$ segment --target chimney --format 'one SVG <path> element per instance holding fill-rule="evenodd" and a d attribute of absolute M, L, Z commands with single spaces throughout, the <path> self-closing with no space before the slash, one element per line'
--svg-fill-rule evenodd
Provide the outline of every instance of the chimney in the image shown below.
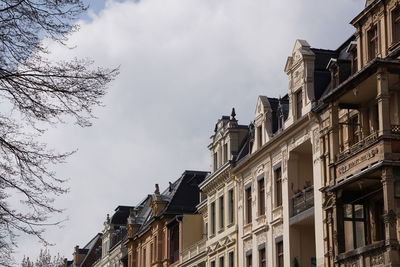
<path fill-rule="evenodd" d="M 158 216 L 166 206 L 168 203 L 168 201 L 162 200 L 162 197 L 160 193 L 158 184 L 155 185 L 156 188 L 154 193 L 152 197 L 151 207 L 153 216 Z"/>
<path fill-rule="evenodd" d="M 80 251 L 78 244 L 76 247 L 75 245 L 73 256 L 73 266 L 80 266 L 80 265 L 84 259 L 86 255 L 85 253 L 81 253 L 81 249 Z"/>

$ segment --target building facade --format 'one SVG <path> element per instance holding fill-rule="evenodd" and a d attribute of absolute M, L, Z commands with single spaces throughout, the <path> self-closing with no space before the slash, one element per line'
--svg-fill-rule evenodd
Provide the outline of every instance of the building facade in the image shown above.
<path fill-rule="evenodd" d="M 233 108 L 231 116 L 223 116 L 217 122 L 208 148 L 211 156 L 211 173 L 187 171 L 180 178 L 161 193 L 158 188 L 132 209 L 122 208 L 116 211 L 124 214 L 113 223 L 113 216 L 102 233 L 82 249 L 75 248 L 74 262 L 82 263 L 87 259 L 88 265 L 75 264 L 74 266 L 105 266 L 154 267 L 169 266 L 192 267 L 280 267 L 314 266 L 323 267 L 400 266 L 400 20 L 400 0 L 367 0 L 364 8 L 351 22 L 357 31 L 334 50 L 313 48 L 304 40 L 297 40 L 285 66 L 289 87 L 282 90 L 282 98 L 259 96 L 256 103 L 254 119 L 249 125 L 239 125 Z M 125 229 L 125 233 L 111 245 L 113 233 L 119 229 Z M 102 251 L 101 256 L 94 264 L 95 251 Z M 108 264 L 114 258 L 118 260 Z"/>

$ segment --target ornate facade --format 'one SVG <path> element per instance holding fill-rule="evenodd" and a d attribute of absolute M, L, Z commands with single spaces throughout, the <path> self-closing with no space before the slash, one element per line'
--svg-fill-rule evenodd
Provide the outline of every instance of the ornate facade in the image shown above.
<path fill-rule="evenodd" d="M 233 108 L 231 116 L 223 116 L 217 122 L 208 148 L 211 155 L 211 173 L 186 171 L 181 178 L 162 193 L 158 189 L 128 212 L 123 206 L 115 211 L 126 214 L 113 223 L 114 215 L 108 222 L 104 231 L 82 249 L 75 248 L 74 262 L 83 263 L 86 257 L 89 265 L 75 264 L 75 266 L 114 266 L 145 267 L 153 266 L 212 267 L 253 267 L 326 266 L 330 267 L 385 266 L 400 266 L 400 24 L 400 0 L 367 0 L 364 10 L 351 21 L 357 31 L 334 50 L 312 48 L 306 40 L 297 40 L 284 66 L 290 85 L 282 91 L 283 97 L 278 98 L 259 96 L 256 103 L 254 120 L 248 125 L 239 125 Z M 125 229 L 126 236 L 110 247 L 112 233 L 117 229 Z M 101 259 L 92 265 L 94 251 L 103 250 Z M 119 259 L 118 264 L 104 265 L 112 259 Z"/>

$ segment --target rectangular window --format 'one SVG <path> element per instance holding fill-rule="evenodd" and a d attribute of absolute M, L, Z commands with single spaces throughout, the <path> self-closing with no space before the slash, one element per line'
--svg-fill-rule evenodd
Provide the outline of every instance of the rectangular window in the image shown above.
<path fill-rule="evenodd" d="M 266 250 L 267 249 L 263 248 L 259 250 L 259 267 L 264 267 L 268 266 L 266 264 Z"/>
<path fill-rule="evenodd" d="M 392 19 L 393 37 L 393 43 L 396 43 L 400 41 L 400 9 L 399 7 L 392 11 Z"/>
<path fill-rule="evenodd" d="M 279 167 L 274 171 L 275 181 L 275 207 L 280 207 L 282 204 L 282 174 L 281 167 Z"/>
<path fill-rule="evenodd" d="M 252 254 L 248 254 L 247 256 L 246 254 L 246 267 L 252 267 Z"/>
<path fill-rule="evenodd" d="M 150 243 L 150 258 L 151 264 L 154 260 L 154 257 L 153 259 L 154 255 L 154 252 L 153 243 Z"/>
<path fill-rule="evenodd" d="M 228 145 L 226 144 L 225 143 L 223 147 L 224 158 L 224 162 L 225 164 L 228 160 Z"/>
<path fill-rule="evenodd" d="M 210 225 L 211 229 L 210 230 L 212 235 L 215 234 L 215 225 L 216 227 L 215 222 L 216 217 L 215 214 L 216 216 L 215 212 L 216 214 L 215 206 L 215 202 L 213 202 L 212 204 L 211 202 L 210 209 L 211 209 L 210 212 Z"/>
<path fill-rule="evenodd" d="M 303 104 L 302 90 L 300 89 L 297 93 L 296 91 L 295 97 L 296 95 L 296 117 L 297 119 L 301 118 L 302 114 L 302 110 Z"/>
<path fill-rule="evenodd" d="M 246 204 L 246 223 L 251 223 L 252 221 L 252 201 L 251 186 L 245 190 Z"/>
<path fill-rule="evenodd" d="M 365 246 L 365 221 L 364 206 L 357 204 L 345 204 L 343 209 L 344 213 L 344 228 L 345 250 L 347 251 L 355 249 L 361 247 Z"/>
<path fill-rule="evenodd" d="M 143 251 L 143 266 L 146 267 L 146 248 L 144 248 Z"/>
<path fill-rule="evenodd" d="M 222 195 L 219 199 L 219 223 L 220 229 L 224 228 L 224 219 L 225 221 L 224 214 L 224 198 Z"/>
<path fill-rule="evenodd" d="M 228 262 L 229 266 L 230 267 L 234 267 L 234 252 L 229 252 L 229 264 Z"/>
<path fill-rule="evenodd" d="M 232 189 L 228 191 L 228 208 L 229 210 L 228 223 L 231 224 L 234 222 L 234 193 L 233 189 Z"/>
<path fill-rule="evenodd" d="M 350 127 L 349 134 L 350 138 L 349 143 L 352 145 L 358 143 L 360 140 L 359 136 L 360 134 L 360 130 L 359 117 L 357 114 L 349 119 L 349 129 Z"/>
<path fill-rule="evenodd" d="M 377 25 L 375 25 L 367 32 L 368 44 L 368 59 L 371 60 L 375 58 L 377 56 L 378 52 L 378 32 Z"/>
<path fill-rule="evenodd" d="M 210 265 L 212 267 L 216 267 L 215 261 L 212 261 Z"/>
<path fill-rule="evenodd" d="M 281 241 L 277 243 L 276 242 L 276 247 L 277 267 L 283 267 L 284 265 L 284 261 L 283 257 L 284 253 L 283 248 L 283 242 Z"/>
<path fill-rule="evenodd" d="M 172 226 L 169 230 L 169 245 L 170 259 L 170 263 L 173 263 L 179 260 L 180 243 L 179 240 L 180 235 L 179 228 L 179 224 L 176 223 L 176 224 Z"/>
<path fill-rule="evenodd" d="M 214 162 L 214 166 L 213 167 L 214 171 L 216 171 L 218 167 L 218 156 L 217 152 L 215 153 L 214 154 L 213 158 Z"/>
<path fill-rule="evenodd" d="M 261 147 L 263 143 L 263 137 L 262 130 L 262 126 L 260 126 L 258 127 L 257 128 L 258 143 L 258 147 Z"/>
<path fill-rule="evenodd" d="M 219 258 L 219 263 L 220 261 L 219 266 L 220 267 L 224 267 L 224 257 L 223 256 Z"/>
<path fill-rule="evenodd" d="M 263 178 L 258 181 L 258 190 L 259 208 L 259 216 L 264 215 L 265 213 L 265 189 L 264 178 Z"/>

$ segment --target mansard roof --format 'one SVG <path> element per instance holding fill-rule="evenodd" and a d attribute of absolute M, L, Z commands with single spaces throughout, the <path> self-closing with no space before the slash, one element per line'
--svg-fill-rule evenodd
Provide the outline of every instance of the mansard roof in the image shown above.
<path fill-rule="evenodd" d="M 198 186 L 210 172 L 186 170 L 179 179 L 172 183 L 160 194 L 163 200 L 168 202 L 165 208 L 157 217 L 161 217 L 169 215 L 192 214 L 196 212 L 196 206 L 199 202 L 200 191 Z M 145 232 L 150 228 L 151 224 L 156 218 L 152 213 L 151 206 L 151 195 L 149 195 L 143 206 L 141 213 L 144 217 L 144 221 L 135 235 L 140 235 Z"/>

